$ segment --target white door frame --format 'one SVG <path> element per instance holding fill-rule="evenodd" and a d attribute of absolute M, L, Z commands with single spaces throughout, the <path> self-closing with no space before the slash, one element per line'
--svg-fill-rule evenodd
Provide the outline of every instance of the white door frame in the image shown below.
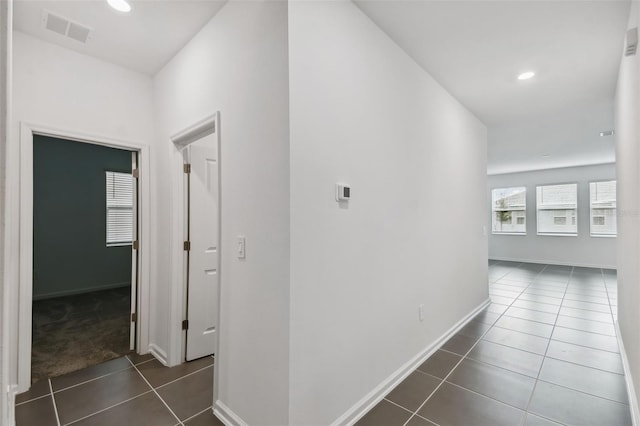
<path fill-rule="evenodd" d="M 17 315 L 11 316 L 18 321 L 11 326 L 17 336 L 18 357 L 17 362 L 18 374 L 17 393 L 23 392 L 29 389 L 31 381 L 31 360 L 33 269 L 33 142 L 34 134 L 134 151 L 139 153 L 138 163 L 140 172 L 139 183 L 139 211 L 140 217 L 139 240 L 139 262 L 138 267 L 139 285 L 137 349 L 141 352 L 147 352 L 149 344 L 149 224 L 150 220 L 149 207 L 150 196 L 149 185 L 150 154 L 148 145 L 135 142 L 119 140 L 96 135 L 84 134 L 70 130 L 63 130 L 43 125 L 21 122 L 20 127 L 20 146 L 19 199 L 20 213 L 18 218 L 10 216 L 7 228 L 19 227 L 19 246 L 12 244 L 7 250 L 19 250 L 19 279 L 17 283 L 6 283 L 17 287 L 18 300 Z"/>
<path fill-rule="evenodd" d="M 186 347 L 185 333 L 181 328 L 181 323 L 184 318 L 186 299 L 185 289 L 186 269 L 186 257 L 183 251 L 185 215 L 184 207 L 185 189 L 183 183 L 184 174 L 183 170 L 184 160 L 183 152 L 186 147 L 200 139 L 213 133 L 217 139 L 218 160 L 219 210 L 218 237 L 219 261 L 218 272 L 219 276 L 218 297 L 220 305 L 223 284 L 222 265 L 222 206 L 221 177 L 222 173 L 220 112 L 219 110 L 170 137 L 178 152 L 174 159 L 175 169 L 179 174 L 179 178 L 174 179 L 173 192 L 175 202 L 171 208 L 174 215 L 172 237 L 173 269 L 172 273 L 173 281 L 182 285 L 173 287 L 171 307 L 171 326 L 169 330 L 169 336 L 171 352 L 169 359 L 169 365 L 174 365 L 184 362 Z M 220 358 L 217 352 L 214 366 L 213 401 L 217 400 Z M 219 348 L 221 309 L 218 305 L 218 316 L 217 321 L 218 327 L 216 348 Z"/>

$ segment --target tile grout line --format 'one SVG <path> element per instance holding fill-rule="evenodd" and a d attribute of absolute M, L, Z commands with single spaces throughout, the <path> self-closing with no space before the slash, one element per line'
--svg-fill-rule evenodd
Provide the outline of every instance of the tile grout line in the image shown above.
<path fill-rule="evenodd" d="M 95 412 L 77 419 L 65 424 L 64 426 L 72 425 L 80 421 L 84 420 L 111 409 L 124 404 L 137 398 L 145 395 L 153 391 L 149 390 L 139 394 L 117 403 L 99 410 Z"/>
<path fill-rule="evenodd" d="M 420 415 L 416 413 L 411 417 L 417 417 L 426 421 L 436 426 L 440 426 L 441 425 L 432 420 L 427 419 L 427 418 Z"/>
<path fill-rule="evenodd" d="M 485 342 L 501 346 L 507 348 L 516 350 L 530 354 L 539 356 L 543 356 L 541 354 L 527 350 L 507 345 L 502 343 L 498 343 L 490 340 L 484 340 Z M 508 329 L 504 329 L 506 330 L 520 333 L 522 333 L 515 330 Z M 447 351 L 443 349 L 444 351 L 452 353 L 454 352 Z M 534 337 L 538 337 L 539 336 L 530 335 Z M 501 328 L 503 327 L 499 327 L 497 328 Z M 518 373 L 521 374 L 523 373 Z"/>
<path fill-rule="evenodd" d="M 547 380 L 539 379 L 539 381 L 545 383 L 549 384 L 569 390 L 586 395 L 599 399 L 625 406 L 629 407 L 628 403 L 618 401 L 613 399 L 587 392 L 577 389 L 572 388 L 566 385 L 561 384 L 552 382 Z M 534 414 L 537 415 L 539 414 Z"/>
<path fill-rule="evenodd" d="M 174 417 L 174 418 L 178 420 L 178 424 L 182 426 L 184 426 L 184 425 L 181 420 L 175 413 L 167 403 L 159 394 L 156 389 L 152 386 L 151 385 L 146 378 L 133 363 L 129 360 L 133 367 L 147 384 L 147 385 L 151 387 L 151 389 L 160 400 L 167 408 Z"/>
<path fill-rule="evenodd" d="M 614 324 L 612 322 L 608 322 L 591 319 L 586 318 L 582 317 L 573 316 L 565 314 L 560 314 L 559 316 L 575 319 L 584 321 L 588 321 L 600 324 L 610 325 Z M 604 333 L 589 332 L 591 331 L 582 330 L 578 329 L 578 330 L 592 333 L 597 334 L 602 334 Z M 561 326 L 559 327 L 568 328 L 572 328 L 570 327 L 565 327 Z M 606 312 L 601 314 L 606 315 Z M 587 311 L 590 312 L 595 312 L 593 311 Z M 572 309 L 576 309 L 574 308 L 569 308 Z M 598 313 L 600 312 L 596 312 L 594 313 Z"/>
<path fill-rule="evenodd" d="M 514 303 L 535 283 L 537 278 L 546 270 L 549 265 L 544 265 L 544 266 L 534 277 L 523 290 L 520 294 L 511 304 L 508 309 L 504 311 L 502 315 L 500 315 L 494 324 L 493 323 L 491 329 L 495 326 L 499 328 L 502 328 L 498 326 L 496 326 L 496 324 L 513 304 Z M 535 387 L 537 383 L 538 379 L 536 377 L 536 381 L 533 388 L 528 402 L 527 405 L 524 410 L 522 410 L 524 413 L 521 423 L 521 425 L 524 425 L 526 421 L 528 412 L 528 408 L 534 391 L 535 391 Z M 566 295 L 566 290 L 567 290 L 571 275 L 573 271 L 573 265 L 569 274 L 569 278 L 568 283 L 564 285 L 565 289 L 563 294 L 563 298 L 561 300 L 561 304 L 563 300 L 564 302 L 564 295 Z M 548 340 L 547 345 L 547 351 L 551 340 L 551 336 Z M 559 315 L 560 309 L 559 309 L 557 314 L 556 315 L 556 322 Z M 542 363 L 540 369 L 538 372 L 538 377 L 542 367 Z M 503 346 L 509 347 L 511 346 L 504 345 Z M 521 265 L 524 263 L 520 263 L 519 267 Z M 544 362 L 544 356 L 543 358 L 543 364 Z M 555 327 L 555 322 L 554 324 L 554 329 Z M 546 349 L 545 351 L 545 356 L 546 354 Z M 552 333 L 553 335 L 553 331 L 552 329 Z M 517 349 L 519 348 L 515 348 L 513 349 Z M 530 351 L 526 351 L 524 352 L 528 352 Z M 537 354 L 535 355 L 539 355 L 541 354 Z M 507 273 L 505 276 L 508 275 Z M 505 315 L 508 316 L 510 315 Z M 514 331 L 516 330 L 511 330 Z M 474 358 L 469 358 L 472 359 Z M 457 369 L 457 364 L 456 367 Z"/>
<path fill-rule="evenodd" d="M 543 358 L 533 387 L 526 406 L 525 409 L 525 415 L 523 420 L 522 425 L 524 425 L 527 417 L 530 412 L 529 411 L 530 406 L 533 399 L 533 396 L 540 380 L 540 375 L 544 366 L 550 344 L 551 344 L 552 338 L 555 331 L 557 322 L 560 315 L 560 310 L 559 310 L 554 323 L 551 336 L 549 337 Z M 568 287 L 571 282 L 571 278 L 573 274 L 574 267 L 573 266 L 569 275 L 569 283 L 565 289 L 561 304 L 561 308 L 564 301 Z"/>
<path fill-rule="evenodd" d="M 52 385 L 51 379 L 47 379 L 50 393 L 24 401 L 18 404 L 14 404 L 17 406 L 21 405 L 51 396 L 53 400 L 56 417 L 59 426 L 61 425 L 55 401 L 55 394 L 59 392 L 65 391 L 90 382 L 130 369 L 135 370 L 141 375 L 150 388 L 150 390 L 134 396 L 125 400 L 104 408 L 88 415 L 64 424 L 66 425 L 73 424 L 90 417 L 130 401 L 136 398 L 147 394 L 155 390 L 153 387 L 135 366 L 144 364 L 154 360 L 151 359 L 134 364 L 132 360 L 125 356 L 127 360 L 131 365 L 128 367 L 116 370 L 108 373 L 79 383 L 54 391 Z M 212 364 L 187 374 L 164 384 L 158 387 L 159 388 L 166 386 L 179 380 L 202 371 L 212 366 Z M 180 426 L 183 423 L 178 419 Z M 206 409 L 201 412 L 195 415 L 198 415 L 205 411 Z M 164 402 L 165 401 L 160 398 Z"/>
<path fill-rule="evenodd" d="M 623 405 L 629 405 L 622 402 L 609 398 L 569 387 L 565 385 L 560 384 L 538 378 L 537 381 L 539 381 L 567 389 L 587 395 Z M 567 342 L 561 340 L 557 340 L 553 339 L 555 341 L 600 351 L 615 354 L 619 354 L 619 352 L 613 352 L 606 350 L 578 344 L 577 343 Z M 622 375 L 624 377 L 624 373 L 621 374 L 598 368 L 575 363 L 570 361 L 562 360 L 558 360 L 560 361 L 583 367 L 605 372 L 612 374 Z M 604 279 L 604 275 L 601 268 L 599 268 L 605 285 L 605 292 L 606 290 L 606 282 Z M 545 354 L 545 358 L 556 360 L 556 358 L 549 356 Z M 554 330 L 558 326 L 554 325 Z M 611 335 L 606 337 L 612 337 Z M 563 300 L 564 303 L 564 297 Z"/>
<path fill-rule="evenodd" d="M 609 304 L 609 312 L 604 312 L 591 309 L 581 308 L 569 306 L 562 306 L 564 307 L 577 310 L 604 314 L 607 315 L 611 315 L 611 309 Z M 593 302 L 578 301 L 576 302 L 585 303 L 591 303 Z M 607 306 L 603 304 L 602 304 L 602 306 Z M 569 300 L 573 300 L 571 299 L 566 299 Z"/>
<path fill-rule="evenodd" d="M 569 361 L 562 359 L 556 358 L 552 356 L 545 356 L 545 357 L 556 361 L 560 361 L 569 364 L 582 367 L 591 369 L 608 373 L 624 376 L 624 374 L 622 373 L 617 373 L 609 370 L 605 370 L 600 368 L 577 363 L 578 362 Z M 563 343 L 567 343 L 568 342 L 564 342 L 555 340 L 557 342 Z M 590 348 L 588 349 L 592 349 L 594 348 Z"/>
<path fill-rule="evenodd" d="M 51 379 L 46 379 L 48 380 L 49 388 L 51 393 L 51 397 L 54 409 L 56 419 L 57 423 L 58 426 L 61 426 L 61 423 L 59 418 L 59 414 L 57 409 L 57 405 L 55 401 L 55 397 L 52 386 L 51 381 Z"/>
<path fill-rule="evenodd" d="M 16 403 L 15 406 L 18 407 L 18 406 L 33 402 L 34 401 L 48 397 L 50 394 L 49 393 L 36 397 L 32 398 L 28 400 L 20 402 L 21 403 Z"/>
<path fill-rule="evenodd" d="M 455 365 L 436 387 L 427 397 L 423 403 L 417 408 L 413 414 L 402 426 L 407 426 L 411 419 L 416 416 L 424 418 L 429 421 L 433 421 L 425 417 L 420 416 L 418 413 L 422 408 L 437 391 L 446 381 L 449 376 L 453 373 L 458 366 L 462 363 L 478 344 L 482 339 L 494 326 L 496 322 L 500 320 L 506 311 L 499 315 L 495 322 L 492 323 L 489 328 L 482 333 L 480 337 L 478 337 L 473 345 L 472 345 Z M 517 298 L 512 301 L 512 302 L 507 308 L 511 307 Z M 527 285 L 520 294 L 521 294 L 529 287 Z M 488 287 L 490 286 L 490 283 L 487 283 Z M 469 322 L 473 321 L 472 318 Z M 536 276 L 540 274 L 538 273 Z M 451 351 L 446 351 L 449 352 Z M 460 354 L 455 354 L 458 355 Z M 473 358 L 468 358 L 471 359 Z"/>
<path fill-rule="evenodd" d="M 538 374 L 538 378 L 536 380 L 536 386 L 538 382 L 547 383 L 587 395 L 600 399 L 609 401 L 616 404 L 625 405 L 623 402 L 617 401 L 612 399 L 575 389 L 562 385 L 546 381 L 539 378 L 542 368 L 541 368 Z M 548 340 L 547 349 L 543 358 L 543 363 L 545 359 L 556 359 L 547 355 L 551 341 L 556 341 L 604 352 L 611 353 L 620 353 L 618 352 L 614 352 L 582 345 L 572 342 L 565 342 L 550 338 Z M 613 337 L 606 334 L 572 328 L 573 327 L 561 327 L 557 325 L 558 319 L 562 316 L 559 311 L 556 317 L 556 321 L 553 326 L 553 328 L 565 328 L 587 333 L 608 337 Z M 570 278 L 563 296 L 561 307 L 563 306 L 565 300 L 574 300 L 565 296 L 570 295 L 574 293 L 569 293 L 572 282 Z M 560 360 L 571 364 L 606 372 L 613 374 L 620 374 L 611 371 L 603 370 L 598 368 L 575 363 L 570 361 Z M 580 320 L 606 324 L 608 323 L 578 317 L 572 317 Z M 535 389 L 535 385 L 526 411 L 527 414 L 533 414 L 528 411 Z M 607 291 L 607 300 L 609 301 L 610 313 L 611 309 L 610 299 L 608 297 L 608 288 L 606 288 L 606 280 L 605 283 L 605 291 Z M 572 308 L 583 311 L 592 311 L 588 309 Z M 573 277 L 574 266 L 572 268 L 570 277 Z M 589 301 L 582 301 L 588 303 L 596 303 Z M 544 415 L 540 417 L 547 418 Z M 593 311 L 600 313 L 599 311 Z"/>
<path fill-rule="evenodd" d="M 525 410 L 514 405 L 505 402 L 490 396 L 484 394 L 475 390 L 467 388 L 461 385 L 452 382 L 446 381 L 446 383 L 474 394 L 490 400 L 505 406 L 513 408 L 526 414 Z"/>
<path fill-rule="evenodd" d="M 545 338 L 544 336 L 540 336 L 540 335 L 529 332 L 527 332 L 504 326 L 499 325 L 495 325 L 495 327 L 506 330 L 514 331 L 531 336 L 543 338 Z M 523 318 L 509 316 L 507 315 L 508 318 L 510 318 L 518 320 L 528 321 L 533 322 L 537 324 L 551 326 L 549 327 L 553 327 L 553 325 L 551 324 L 528 320 Z M 551 337 L 547 337 L 547 339 L 549 338 Z"/>
<path fill-rule="evenodd" d="M 472 347 L 465 353 L 444 378 L 440 379 L 440 383 L 436 387 L 427 397 L 423 402 L 413 413 L 409 418 L 402 426 L 407 426 L 410 420 L 417 415 L 420 410 L 429 400 L 433 396 L 446 380 L 453 372 L 462 362 L 465 358 L 468 353 L 473 350 L 473 349 L 482 338 L 478 338 Z M 485 332 L 482 336 L 487 333 Z M 452 353 L 454 352 L 446 351 Z M 453 353 L 456 355 L 460 355 Z"/>
<path fill-rule="evenodd" d="M 466 358 L 487 365 L 492 366 L 494 365 L 470 357 L 470 354 L 488 332 L 494 327 L 503 328 L 495 324 L 504 316 L 506 311 L 524 294 L 531 285 L 535 284 L 537 278 L 541 273 L 547 269 L 548 265 L 545 265 L 528 284 L 519 294 L 506 308 L 502 313 L 497 315 L 497 319 L 490 324 L 483 322 L 481 323 L 488 326 L 488 329 L 479 336 L 481 337 L 467 336 L 477 338 L 475 343 L 470 348 L 453 367 L 443 380 L 417 369 L 415 371 L 435 378 L 441 380 L 434 390 L 429 394 L 425 400 L 417 409 L 413 414 L 404 424 L 405 426 L 415 417 L 420 418 L 432 423 L 436 423 L 417 413 L 433 396 L 445 381 L 451 385 L 478 395 L 497 402 L 503 405 L 509 406 L 523 412 L 522 424 L 526 423 L 528 414 L 535 415 L 528 411 L 538 382 L 548 383 L 600 399 L 609 401 L 621 405 L 625 405 L 624 403 L 608 398 L 595 395 L 565 386 L 556 384 L 540 379 L 542 368 L 546 359 L 556 359 L 547 355 L 552 339 L 553 341 L 562 342 L 548 337 L 544 355 L 542 355 L 542 363 L 535 378 L 521 373 L 515 372 L 514 373 L 529 377 L 535 380 L 527 406 L 524 410 L 491 397 L 452 382 L 446 381 Z M 553 324 L 541 323 L 552 326 L 552 336 L 555 328 L 560 327 L 557 325 L 560 317 L 560 309 L 566 299 L 574 272 L 574 267 L 571 267 L 569 274 L 570 279 L 567 284 L 564 284 L 564 290 L 559 310 L 555 314 L 555 320 Z M 558 360 L 560 361 L 583 367 L 610 373 L 615 374 L 620 374 L 614 372 L 572 362 L 573 361 Z M 405 411 L 410 411 L 410 410 L 384 397 L 385 400 L 401 408 Z M 597 335 L 608 336 L 606 334 L 590 332 L 585 330 L 575 329 L 575 330 Z M 445 349 L 439 348 L 439 350 L 459 356 L 459 354 Z M 604 352 L 610 352 L 602 349 L 585 346 L 583 347 Z M 490 342 L 498 345 L 511 348 L 512 347 L 498 343 Z M 512 348 L 525 352 L 534 354 L 535 353 L 516 348 Z M 582 346 L 571 342 L 563 342 L 571 345 Z M 493 366 L 508 371 L 512 371 L 499 366 Z M 531 335 L 537 337 L 543 337 L 528 333 L 520 333 Z M 576 318 L 581 320 L 592 321 L 582 318 Z M 518 317 L 513 317 L 517 319 L 528 320 Z M 490 279 L 489 285 L 494 284 Z M 543 414 L 541 418 L 547 418 Z M 507 330 L 514 331 L 518 330 L 512 330 L 507 328 Z M 503 277 L 508 275 L 507 272 Z M 538 352 L 536 355 L 541 356 Z M 564 327 L 570 329 L 572 327 Z M 557 423 L 554 419 L 553 423 Z M 475 318 L 469 321 L 473 321 Z"/>
<path fill-rule="evenodd" d="M 159 389 L 174 383 L 184 378 L 191 376 L 200 372 L 208 368 L 214 367 L 212 363 L 211 365 L 206 366 L 199 369 L 186 374 L 156 387 L 153 389 Z"/>
<path fill-rule="evenodd" d="M 202 414 L 208 411 L 208 410 L 212 410 L 213 406 L 209 406 L 203 410 L 187 418 L 182 422 L 185 423 Z"/>
<path fill-rule="evenodd" d="M 131 368 L 131 365 L 123 368 L 115 370 L 99 376 L 94 377 L 90 379 L 68 386 L 54 391 L 54 392 L 58 392 L 65 391 L 72 388 L 94 381 L 123 371 Z M 126 355 L 119 358 L 114 358 L 114 360 L 106 361 L 108 362 L 113 361 L 117 359 L 126 358 L 131 364 L 132 362 Z M 152 361 L 154 359 L 150 359 L 137 364 L 140 365 Z"/>
<path fill-rule="evenodd" d="M 607 295 L 607 299 L 609 303 L 609 310 L 612 317 L 612 319 L 615 325 L 616 319 L 613 314 L 613 310 L 611 307 L 611 300 L 609 296 L 609 293 L 606 281 L 603 270 L 601 268 L 602 279 L 603 277 L 605 291 Z M 616 283 L 617 283 L 617 279 L 616 278 Z M 614 329 L 615 331 L 615 326 Z M 617 284 L 616 285 L 617 288 Z"/>
<path fill-rule="evenodd" d="M 535 390 L 540 372 L 544 363 L 544 355 L 538 373 L 538 374 L 535 380 L 534 385 L 532 389 L 531 394 L 524 409 L 524 414 L 520 424 L 523 426 L 525 425 L 528 415 L 528 410 L 533 394 Z M 525 291 L 535 283 L 536 279 L 543 271 L 547 269 L 548 265 L 545 265 L 542 269 L 531 282 Z M 553 328 L 552 333 L 548 340 L 546 349 L 545 350 L 545 356 L 553 334 Z M 561 306 L 564 299 L 568 285 L 567 283 L 564 290 L 563 297 L 561 300 Z M 556 323 L 561 308 L 559 308 L 556 317 Z M 573 266 L 569 275 L 569 283 L 570 281 L 570 277 L 573 270 Z M 555 322 L 554 325 L 555 328 Z"/>
<path fill-rule="evenodd" d="M 393 401 L 386 398 L 386 396 L 382 399 L 398 407 L 411 414 L 410 418 L 413 414 L 413 411 Z"/>
<path fill-rule="evenodd" d="M 601 351 L 613 354 L 620 354 L 620 351 L 616 352 L 605 349 L 598 348 L 591 346 L 587 346 L 583 344 L 580 344 L 563 340 L 555 339 L 551 338 L 551 340 L 564 343 L 582 347 Z M 607 337 L 611 337 L 616 338 L 613 336 L 604 335 L 600 335 L 598 336 Z M 580 332 L 582 330 L 577 330 L 569 329 L 571 330 Z M 564 328 L 562 327 L 557 327 L 560 328 Z M 597 333 L 593 333 L 591 334 L 595 334 Z"/>

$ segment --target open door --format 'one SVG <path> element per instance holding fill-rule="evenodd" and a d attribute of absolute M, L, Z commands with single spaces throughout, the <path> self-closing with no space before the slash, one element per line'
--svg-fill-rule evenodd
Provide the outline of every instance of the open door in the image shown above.
<path fill-rule="evenodd" d="M 135 351 L 135 345 L 137 338 L 137 299 L 138 284 L 139 248 L 139 214 L 138 210 L 139 198 L 138 199 L 139 187 L 138 183 L 139 179 L 138 152 L 131 152 L 132 158 L 132 212 L 133 217 L 132 222 L 132 229 L 133 233 L 132 240 L 132 259 L 131 264 L 132 268 L 131 283 L 131 301 L 130 344 L 129 342 L 130 350 Z"/>
<path fill-rule="evenodd" d="M 188 361 L 215 353 L 217 340 L 218 299 L 219 277 L 219 167 L 217 155 L 218 151 L 216 134 L 211 134 L 189 145 L 185 151 L 185 171 L 187 195 L 186 199 L 187 207 L 187 236 L 185 246 L 187 253 L 187 299 L 185 328 L 187 333 L 185 358 Z"/>

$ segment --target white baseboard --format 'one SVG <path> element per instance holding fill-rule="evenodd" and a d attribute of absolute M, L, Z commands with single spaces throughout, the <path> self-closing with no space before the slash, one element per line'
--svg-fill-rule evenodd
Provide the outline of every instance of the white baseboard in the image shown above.
<path fill-rule="evenodd" d="M 534 259 L 503 257 L 489 256 L 489 260 L 500 261 L 518 262 L 529 263 L 543 264 L 565 266 L 572 266 L 592 268 L 611 269 L 617 269 L 617 265 L 611 265 L 593 264 L 578 262 L 574 263 L 557 261 L 556 260 Z"/>
<path fill-rule="evenodd" d="M 166 352 L 153 343 L 149 343 L 149 353 L 150 353 L 160 362 L 165 366 L 168 366 L 167 357 L 167 356 Z"/>
<path fill-rule="evenodd" d="M 215 416 L 227 426 L 247 426 L 247 423 L 243 421 L 240 417 L 221 401 L 217 400 L 214 405 L 213 410 Z"/>
<path fill-rule="evenodd" d="M 623 343 L 618 323 L 616 320 L 615 325 L 616 333 L 625 376 L 626 385 L 631 412 L 632 422 L 633 426 L 640 426 L 640 412 L 638 404 L 638 401 L 633 381 L 633 376 L 631 375 L 630 366 Z"/>
<path fill-rule="evenodd" d="M 15 402 L 16 396 L 18 392 L 18 385 L 9 385 L 7 388 L 7 413 L 5 413 L 5 417 L 4 422 L 5 420 L 7 426 L 15 426 Z"/>
<path fill-rule="evenodd" d="M 35 293 L 33 296 L 33 300 L 38 300 L 75 295 L 98 291 L 130 286 L 132 284 L 129 282 L 118 282 L 120 283 L 115 283 L 98 286 L 91 287 L 87 287 L 80 289 L 75 289 L 36 295 Z"/>
<path fill-rule="evenodd" d="M 442 346 L 448 339 L 454 335 L 471 320 L 483 309 L 490 304 L 490 300 L 487 299 L 432 343 L 384 380 L 375 388 L 331 424 L 334 426 L 343 426 L 352 425 L 361 418 L 378 403 L 392 390 Z"/>

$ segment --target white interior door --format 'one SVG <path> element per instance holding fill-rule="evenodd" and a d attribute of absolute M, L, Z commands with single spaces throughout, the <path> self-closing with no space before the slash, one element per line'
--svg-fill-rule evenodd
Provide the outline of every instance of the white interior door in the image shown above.
<path fill-rule="evenodd" d="M 139 234 L 138 229 L 139 216 L 138 213 L 138 178 L 139 174 L 138 169 L 138 152 L 132 152 L 132 173 L 133 171 L 132 187 L 133 196 L 132 205 L 132 253 L 131 296 L 130 338 L 130 350 L 135 350 L 137 323 L 137 305 L 138 273 Z"/>
<path fill-rule="evenodd" d="M 188 266 L 187 289 L 187 328 L 186 361 L 192 360 L 215 353 L 217 340 L 218 297 L 219 277 L 219 186 L 217 137 L 213 133 L 190 145 L 188 155 L 190 163 L 190 172 L 187 176 L 189 193 L 187 198 L 188 206 L 188 238 L 190 242 Z"/>

